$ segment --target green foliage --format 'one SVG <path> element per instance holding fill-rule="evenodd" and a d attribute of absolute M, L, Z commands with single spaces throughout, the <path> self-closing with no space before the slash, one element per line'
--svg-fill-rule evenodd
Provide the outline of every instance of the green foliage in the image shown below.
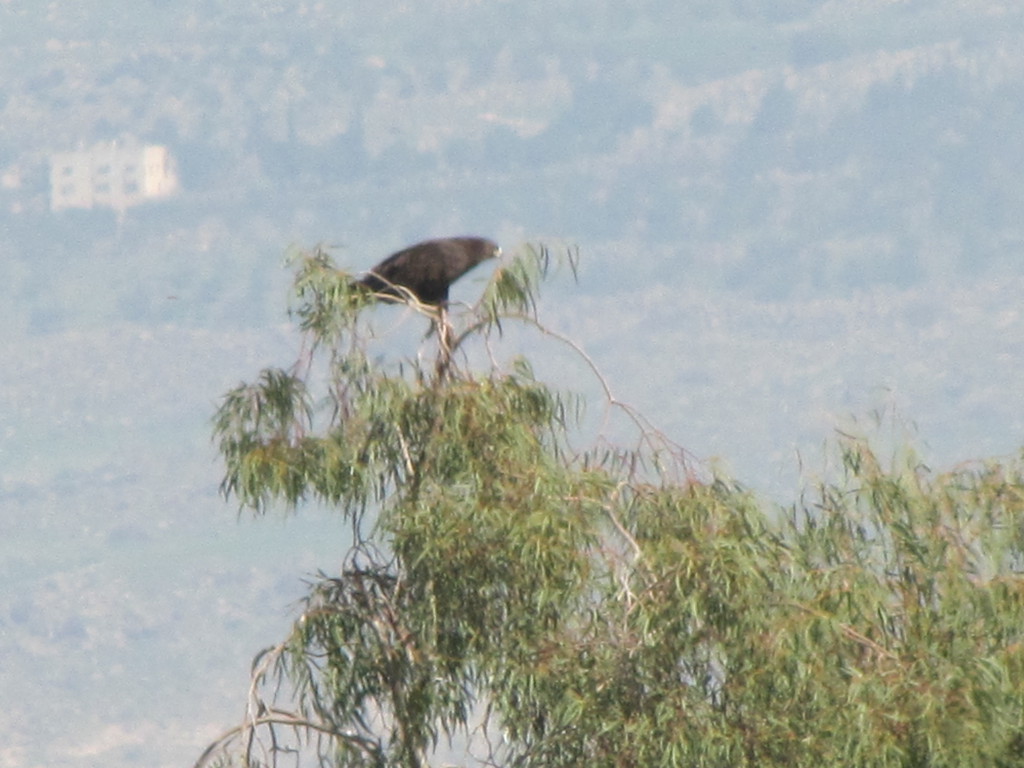
<path fill-rule="evenodd" d="M 369 356 L 364 306 L 322 251 L 299 258 L 295 315 L 309 338 L 302 359 L 288 371 L 272 369 L 226 394 L 214 426 L 226 467 L 223 491 L 259 514 L 272 503 L 318 499 L 352 518 L 358 538 L 338 575 L 320 574 L 288 639 L 258 656 L 246 721 L 212 745 L 199 763 L 275 764 L 307 757 L 336 766 L 423 766 L 440 763 L 445 748 L 466 754 L 459 763 L 528 766 L 1024 766 L 1024 476 L 1018 463 L 986 464 L 933 474 L 906 451 L 885 468 L 867 440 L 844 436 L 839 446 L 842 472 L 786 510 L 768 510 L 737 484 L 696 473 L 680 452 L 624 407 L 639 432 L 637 447 L 572 451 L 569 441 L 579 404 L 536 381 L 526 360 L 477 372 L 467 364 L 470 345 L 489 345 L 510 321 L 537 327 L 535 292 L 552 263 L 547 249 L 530 246 L 499 268 L 477 305 L 452 314 L 452 329 L 435 334 L 442 365 L 374 360 Z"/>

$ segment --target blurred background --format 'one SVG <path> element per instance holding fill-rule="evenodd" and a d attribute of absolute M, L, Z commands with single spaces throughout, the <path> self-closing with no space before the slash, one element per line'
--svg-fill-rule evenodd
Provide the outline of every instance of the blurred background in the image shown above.
<path fill-rule="evenodd" d="M 242 716 L 250 659 L 284 636 L 310 574 L 335 569 L 346 549 L 346 525 L 328 510 L 306 509 L 253 522 L 222 498 L 209 421 L 223 392 L 265 366 L 290 364 L 300 345 L 288 316 L 288 252 L 323 244 L 343 267 L 358 271 L 417 239 L 458 234 L 494 236 L 509 251 L 528 241 L 573 243 L 582 255 L 579 282 L 563 272 L 542 290 L 540 315 L 552 327 L 582 344 L 616 393 L 696 457 L 727 472 L 770 503 L 791 503 L 828 468 L 828 442 L 838 427 L 911 440 L 929 467 L 1018 453 L 1024 415 L 1024 253 L 1024 8 L 1019 3 L 897 0 L 834 1 L 576 0 L 450 0 L 434 3 L 272 0 L 78 0 L 74 3 L 2 0 L 0 8 L 0 706 L 0 763 L 10 766 L 181 766 Z M 561 349 L 537 350 L 537 372 L 584 394 L 600 414 L 600 389 L 584 367 L 566 369 Z M 454 299 L 474 300 L 490 268 L 482 267 L 455 286 Z"/>

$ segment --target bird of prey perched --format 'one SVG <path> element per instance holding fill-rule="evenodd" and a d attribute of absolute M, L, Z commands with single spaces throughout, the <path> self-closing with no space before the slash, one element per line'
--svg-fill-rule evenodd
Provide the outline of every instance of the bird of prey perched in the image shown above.
<path fill-rule="evenodd" d="M 447 302 L 450 285 L 482 261 L 499 256 L 502 250 L 493 240 L 477 237 L 454 237 L 423 241 L 392 254 L 370 270 L 368 274 L 355 284 L 370 290 L 383 301 L 398 301 L 408 298 L 410 294 L 423 304 L 441 307 Z"/>

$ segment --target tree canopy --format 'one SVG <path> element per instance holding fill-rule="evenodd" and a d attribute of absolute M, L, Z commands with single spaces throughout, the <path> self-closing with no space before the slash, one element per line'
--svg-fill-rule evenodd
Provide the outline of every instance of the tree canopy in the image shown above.
<path fill-rule="evenodd" d="M 636 438 L 626 444 L 578 444 L 581 400 L 538 381 L 527 358 L 500 359 L 503 332 L 513 323 L 560 338 L 540 323 L 536 309 L 540 283 L 558 263 L 575 268 L 575 254 L 530 245 L 498 268 L 477 304 L 452 313 L 451 343 L 437 346 L 446 364 L 372 354 L 366 304 L 353 300 L 351 279 L 319 249 L 297 259 L 294 313 L 305 339 L 297 363 L 269 370 L 226 393 L 215 419 L 215 437 L 225 464 L 224 493 L 255 514 L 316 499 L 352 521 L 354 541 L 339 572 L 316 577 L 288 638 L 256 656 L 244 721 L 209 746 L 198 765 L 475 766 L 1024 766 L 1024 479 L 1019 462 L 984 462 L 935 473 L 904 448 L 885 461 L 864 436 L 840 435 L 837 468 L 788 508 L 764 504 L 738 484 L 704 469 L 605 389 L 609 411 L 622 414 Z M 566 356 L 584 355 L 565 339 Z"/>

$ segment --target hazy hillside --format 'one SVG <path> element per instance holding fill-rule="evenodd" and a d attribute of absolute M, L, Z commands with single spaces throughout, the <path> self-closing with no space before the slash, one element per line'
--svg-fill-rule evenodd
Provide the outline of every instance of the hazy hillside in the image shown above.
<path fill-rule="evenodd" d="M 919 423 L 928 459 L 943 462 L 1018 449 L 1024 429 L 1021 378 L 1024 206 L 1024 7 L 1008 2 L 775 2 L 451 1 L 432 4 L 329 2 L 104 2 L 0 4 L 0 320 L 4 328 L 0 385 L 0 497 L 4 522 L 0 566 L 7 589 L 0 598 L 1 763 L 13 766 L 165 766 L 187 764 L 202 743 L 239 717 L 249 656 L 281 635 L 304 573 L 334 567 L 346 534 L 328 515 L 238 525 L 219 497 L 208 420 L 222 391 L 264 365 L 288 363 L 297 343 L 285 326 L 286 252 L 293 245 L 331 244 L 340 262 L 358 270 L 420 236 L 465 232 L 496 235 L 508 248 L 525 239 L 562 238 L 578 243 L 584 260 L 578 287 L 563 277 L 544 294 L 543 316 L 590 350 L 616 390 L 700 458 L 721 457 L 746 483 L 784 500 L 798 482 L 798 451 L 813 475 L 831 428 L 880 407 Z M 183 183 L 178 197 L 126 210 L 49 211 L 48 158 L 55 152 L 131 137 L 170 147 Z M 559 350 L 530 342 L 540 372 L 597 395 L 594 380 L 563 365 Z"/>
<path fill-rule="evenodd" d="M 911 284 L 931 277 L 1015 265 L 1020 244 L 1018 175 L 1024 161 L 1018 135 L 1024 58 L 1022 10 L 992 6 L 983 14 L 911 3 L 881 4 L 853 15 L 833 3 L 792 3 L 769 18 L 740 7 L 718 12 L 647 2 L 641 11 L 562 2 L 532 13 L 513 4 L 452 3 L 430 24 L 418 12 L 357 13 L 346 4 L 263 3 L 246 13 L 227 3 L 184 12 L 152 3 L 117 24 L 88 3 L 32 11 L 7 5 L 0 38 L 5 45 L 0 166 L 9 180 L 0 195 L 6 215 L 4 320 L 16 329 L 45 330 L 86 321 L 184 321 L 220 328 L 228 315 L 249 323 L 275 321 L 272 266 L 289 243 L 345 243 L 356 266 L 403 242 L 430 233 L 467 230 L 496 232 L 508 240 L 550 233 L 579 240 L 610 270 L 585 291 L 650 282 L 646 267 L 617 257 L 621 246 L 664 249 L 691 281 L 776 298 L 882 283 Z M 169 145 L 179 161 L 185 192 L 174 203 L 131 211 L 119 230 L 109 214 L 47 211 L 46 158 L 50 152 L 128 135 Z M 493 34 L 502 29 L 531 28 L 528 38 Z M 92 282 L 88 306 L 73 297 Z"/>

